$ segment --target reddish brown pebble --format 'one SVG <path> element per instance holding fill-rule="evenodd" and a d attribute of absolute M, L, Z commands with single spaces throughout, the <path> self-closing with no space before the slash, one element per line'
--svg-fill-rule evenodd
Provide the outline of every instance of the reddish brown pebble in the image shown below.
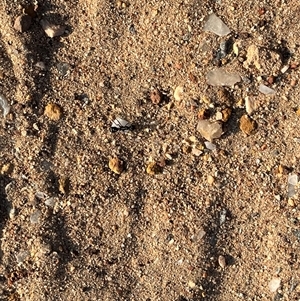
<path fill-rule="evenodd" d="M 296 69 L 298 66 L 298 64 L 294 62 L 290 64 L 290 69 Z"/>
<path fill-rule="evenodd" d="M 260 16 L 264 14 L 265 14 L 265 8 L 261 7 L 261 9 L 260 7 L 258 12 Z"/>
<path fill-rule="evenodd" d="M 267 80 L 270 85 L 272 85 L 274 82 L 275 81 L 275 77 L 273 76 L 269 76 Z"/>
<path fill-rule="evenodd" d="M 198 83 L 197 82 L 197 78 L 194 74 L 190 73 L 189 74 L 189 80 L 194 84 Z"/>
<path fill-rule="evenodd" d="M 162 98 L 161 92 L 157 89 L 153 90 L 150 93 L 150 98 L 153 104 L 159 104 L 161 102 Z"/>
<path fill-rule="evenodd" d="M 290 83 L 291 86 L 294 87 L 296 86 L 297 82 L 297 80 L 296 79 L 292 79 Z"/>

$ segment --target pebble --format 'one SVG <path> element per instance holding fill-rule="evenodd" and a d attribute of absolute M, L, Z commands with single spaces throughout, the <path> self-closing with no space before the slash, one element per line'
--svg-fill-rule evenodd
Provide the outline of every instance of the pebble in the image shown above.
<path fill-rule="evenodd" d="M 227 210 L 224 208 L 223 208 L 220 213 L 220 225 L 223 225 L 225 223 L 227 214 Z"/>
<path fill-rule="evenodd" d="M 152 102 L 152 103 L 157 105 L 157 104 L 161 103 L 162 99 L 162 95 L 160 91 L 157 89 L 153 90 L 150 93 L 150 98 Z"/>
<path fill-rule="evenodd" d="M 190 280 L 188 283 L 188 285 L 191 289 L 195 288 L 196 284 L 192 281 Z"/>
<path fill-rule="evenodd" d="M 289 65 L 285 65 L 281 70 L 282 75 L 283 74 L 289 69 Z"/>
<path fill-rule="evenodd" d="M 62 36 L 60 35 L 64 34 L 65 30 L 66 27 L 61 25 L 56 25 L 52 24 L 46 20 L 44 19 L 43 18 L 40 22 L 41 25 L 43 29 L 47 35 L 48 37 L 52 38 L 58 36 Z"/>
<path fill-rule="evenodd" d="M 28 30 L 30 27 L 32 23 L 32 17 L 27 14 L 23 14 L 19 16 L 15 19 L 14 25 L 14 29 L 17 31 L 22 33 Z"/>
<path fill-rule="evenodd" d="M 16 256 L 17 262 L 20 264 L 24 262 L 26 258 L 30 255 L 29 251 L 23 251 L 19 252 Z"/>
<path fill-rule="evenodd" d="M 252 134 L 256 127 L 256 122 L 253 120 L 247 115 L 243 115 L 240 120 L 240 128 L 244 133 L 248 135 Z"/>
<path fill-rule="evenodd" d="M 196 156 L 199 156 L 204 152 L 198 148 L 194 147 L 193 149 L 192 147 L 192 154 Z"/>
<path fill-rule="evenodd" d="M 45 205 L 49 207 L 53 207 L 52 208 L 55 206 L 55 202 L 56 203 L 54 198 L 49 198 L 45 200 Z"/>
<path fill-rule="evenodd" d="M 210 142 L 206 141 L 204 143 L 206 148 L 212 151 L 216 150 L 216 145 Z"/>
<path fill-rule="evenodd" d="M 231 115 L 232 111 L 230 108 L 226 108 L 222 110 L 222 120 L 223 122 L 227 122 L 229 119 Z"/>
<path fill-rule="evenodd" d="M 219 122 L 212 122 L 208 120 L 200 120 L 198 123 L 197 127 L 197 131 L 199 131 L 202 136 L 207 140 L 211 142 L 214 140 L 212 139 L 216 139 L 220 138 L 223 132 L 222 128 L 222 124 Z"/>
<path fill-rule="evenodd" d="M 289 174 L 288 177 L 288 198 L 292 198 L 296 194 L 296 190 L 295 187 L 297 186 L 298 182 L 298 176 L 295 174 Z"/>
<path fill-rule="evenodd" d="M 209 175 L 207 177 L 207 181 L 209 185 L 213 185 L 213 184 L 215 180 L 213 176 Z"/>
<path fill-rule="evenodd" d="M 246 97 L 245 98 L 245 102 L 246 112 L 250 115 L 255 111 L 256 107 L 255 101 L 252 98 L 251 100 L 248 96 Z"/>
<path fill-rule="evenodd" d="M 146 170 L 147 173 L 151 175 L 153 175 L 158 174 L 162 172 L 162 167 L 158 164 L 155 162 L 150 162 L 147 167 Z"/>
<path fill-rule="evenodd" d="M 276 91 L 272 89 L 265 85 L 261 84 L 259 86 L 259 91 L 264 94 L 267 95 L 273 95 L 277 92 Z"/>
<path fill-rule="evenodd" d="M 231 31 L 230 30 L 227 26 L 216 14 L 212 13 L 206 18 L 206 21 L 203 28 L 205 32 L 206 31 L 212 32 L 220 36 L 224 36 L 228 35 Z"/>
<path fill-rule="evenodd" d="M 14 167 L 12 163 L 8 163 L 6 164 L 5 164 L 1 167 L 0 172 L 0 174 L 5 175 L 3 174 L 7 175 L 12 173 Z"/>
<path fill-rule="evenodd" d="M 289 198 L 288 201 L 288 205 L 291 207 L 295 207 L 295 201 L 291 198 Z"/>
<path fill-rule="evenodd" d="M 221 254 L 218 258 L 218 262 L 221 268 L 224 269 L 226 266 L 226 261 L 224 256 L 222 255 Z"/>
<path fill-rule="evenodd" d="M 117 174 L 121 174 L 123 172 L 124 168 L 124 166 L 123 161 L 122 161 L 116 157 L 115 158 L 111 158 L 109 161 L 109 167 L 113 172 Z"/>
<path fill-rule="evenodd" d="M 48 118 L 54 121 L 58 121 L 62 116 L 62 111 L 61 107 L 56 104 L 52 103 L 48 103 L 46 107 L 44 113 Z"/>
<path fill-rule="evenodd" d="M 176 101 L 180 101 L 182 100 L 183 92 L 183 86 L 177 86 L 175 89 L 174 94 L 174 98 Z"/>
<path fill-rule="evenodd" d="M 10 111 L 10 105 L 9 105 L 7 100 L 5 96 L 1 94 L 0 95 L 0 106 L 2 110 L 4 118 L 5 117 L 6 117 Z"/>
<path fill-rule="evenodd" d="M 270 292 L 272 292 L 272 293 L 277 291 L 279 288 L 281 283 L 281 279 L 279 278 L 274 278 L 269 282 L 269 286 L 268 284 Z"/>
<path fill-rule="evenodd" d="M 223 68 L 217 68 L 219 69 L 215 69 L 208 72 L 207 77 L 207 82 L 209 85 L 216 86 L 227 86 L 231 87 L 238 82 L 242 81 L 241 80 L 241 78 L 238 74 L 234 73 L 230 73 L 226 72 Z"/>
<path fill-rule="evenodd" d="M 42 61 L 38 61 L 40 62 L 37 62 L 35 66 L 40 69 L 42 70 L 46 70 L 46 66 L 44 62 Z"/>
<path fill-rule="evenodd" d="M 218 111 L 219 112 L 216 112 L 215 118 L 217 121 L 221 121 L 223 118 L 223 114 L 222 113 Z"/>
<path fill-rule="evenodd" d="M 30 216 L 30 221 L 33 225 L 34 224 L 39 222 L 39 219 L 41 215 L 42 214 L 40 210 L 35 210 Z"/>

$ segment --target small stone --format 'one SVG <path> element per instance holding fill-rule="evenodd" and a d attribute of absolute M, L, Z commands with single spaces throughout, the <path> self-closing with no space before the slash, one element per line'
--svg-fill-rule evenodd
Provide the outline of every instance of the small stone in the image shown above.
<path fill-rule="evenodd" d="M 146 172 L 151 175 L 153 175 L 158 174 L 162 172 L 162 167 L 158 164 L 155 162 L 150 162 L 147 167 Z"/>
<path fill-rule="evenodd" d="M 16 256 L 16 257 L 18 264 L 20 264 L 24 262 L 26 258 L 30 255 L 29 251 L 23 251 L 19 252 Z"/>
<path fill-rule="evenodd" d="M 220 225 L 223 225 L 225 223 L 227 214 L 227 210 L 224 208 L 223 208 L 220 213 Z"/>
<path fill-rule="evenodd" d="M 224 269 L 226 266 L 226 261 L 224 256 L 222 255 L 221 254 L 218 258 L 218 262 L 221 268 Z"/>
<path fill-rule="evenodd" d="M 239 45 L 236 41 L 233 45 L 233 52 L 237 57 L 239 54 Z"/>
<path fill-rule="evenodd" d="M 210 142 L 206 141 L 204 143 L 206 148 L 212 151 L 216 150 L 216 145 Z"/>
<path fill-rule="evenodd" d="M 196 156 L 200 156 L 203 152 L 203 151 L 195 147 L 193 148 L 192 149 L 192 154 Z"/>
<path fill-rule="evenodd" d="M 113 172 L 117 174 L 121 174 L 122 173 L 124 169 L 124 165 L 122 161 L 116 157 L 115 158 L 111 158 L 109 161 L 109 167 Z"/>
<path fill-rule="evenodd" d="M 198 140 L 195 136 L 191 136 L 188 138 L 188 142 L 189 141 L 193 143 L 197 143 L 198 141 Z"/>
<path fill-rule="evenodd" d="M 281 283 L 281 279 L 279 278 L 274 278 L 269 282 L 269 286 L 268 284 L 270 292 L 272 292 L 272 293 L 277 291 L 279 288 Z"/>
<path fill-rule="evenodd" d="M 256 108 L 256 104 L 254 100 L 249 98 L 248 96 L 246 97 L 245 98 L 245 103 L 246 111 L 250 116 L 253 113 Z"/>
<path fill-rule="evenodd" d="M 223 114 L 222 113 L 218 111 L 215 116 L 215 118 L 218 122 L 219 121 L 223 119 Z"/>
<path fill-rule="evenodd" d="M 200 120 L 198 123 L 197 127 L 197 131 L 199 131 L 202 136 L 207 140 L 211 142 L 215 139 L 220 138 L 223 132 L 222 128 L 222 124 L 218 122 L 212 122 L 208 120 Z"/>
<path fill-rule="evenodd" d="M 192 281 L 190 280 L 188 283 L 188 285 L 191 289 L 195 288 L 196 284 Z"/>
<path fill-rule="evenodd" d="M 207 181 L 209 185 L 213 185 L 215 180 L 213 176 L 209 175 L 207 177 Z"/>
<path fill-rule="evenodd" d="M 150 93 L 150 98 L 152 102 L 152 103 L 157 105 L 157 104 L 161 103 L 162 99 L 162 97 L 161 92 L 157 89 L 153 90 Z"/>
<path fill-rule="evenodd" d="M 48 103 L 46 107 L 44 113 L 48 118 L 52 120 L 57 121 L 61 118 L 62 114 L 62 110 L 59 105 L 52 103 Z"/>
<path fill-rule="evenodd" d="M 180 101 L 182 100 L 183 92 L 183 86 L 177 86 L 175 89 L 174 94 L 174 98 L 176 101 Z"/>
<path fill-rule="evenodd" d="M 288 205 L 291 207 L 295 207 L 295 203 L 294 199 L 290 198 L 288 200 Z"/>
<path fill-rule="evenodd" d="M 219 68 L 208 72 L 207 77 L 207 82 L 209 85 L 216 86 L 227 86 L 231 87 L 238 82 L 242 81 L 241 80 L 241 78 L 238 74 L 234 73 L 229 73 L 224 70 L 225 69 Z"/>
<path fill-rule="evenodd" d="M 58 71 L 61 76 L 66 76 L 68 73 L 70 68 L 70 64 L 63 62 L 58 62 L 56 66 Z"/>
<path fill-rule="evenodd" d="M 281 70 L 282 75 L 283 74 L 289 69 L 289 65 L 284 66 Z"/>
<path fill-rule="evenodd" d="M 9 218 L 12 219 L 15 217 L 16 213 L 16 212 L 15 208 L 11 208 L 9 211 Z"/>
<path fill-rule="evenodd" d="M 298 184 L 298 175 L 296 174 L 290 174 L 288 177 L 288 184 L 295 186 Z"/>
<path fill-rule="evenodd" d="M 267 78 L 267 82 L 271 85 L 273 85 L 275 81 L 275 77 L 272 75 Z"/>
<path fill-rule="evenodd" d="M 8 174 L 12 173 L 13 169 L 14 168 L 12 163 L 8 163 L 6 164 L 1 167 L 1 171 L 0 174 L 4 175 L 4 174 L 8 175 Z"/>
<path fill-rule="evenodd" d="M 259 48 L 257 47 L 258 46 L 253 44 L 249 46 L 247 52 L 247 59 L 244 63 L 244 65 L 247 69 L 252 64 L 259 70 L 261 67 L 259 61 Z"/>
<path fill-rule="evenodd" d="M 243 115 L 240 120 L 240 128 L 244 133 L 248 135 L 252 134 L 256 127 L 256 122 L 253 120 L 247 115 Z"/>
<path fill-rule="evenodd" d="M 206 18 L 206 20 L 203 28 L 205 32 L 206 31 L 212 32 L 218 35 L 219 36 L 225 36 L 229 34 L 230 33 L 230 29 L 227 26 L 216 14 L 212 13 Z"/>
<path fill-rule="evenodd" d="M 56 203 L 54 198 L 49 198 L 45 200 L 45 205 L 52 208 L 55 206 L 55 202 Z"/>
<path fill-rule="evenodd" d="M 48 37 L 52 38 L 58 36 L 62 36 L 60 35 L 64 34 L 65 30 L 66 27 L 61 25 L 56 25 L 52 24 L 46 20 L 44 19 L 43 18 L 40 22 L 41 25 L 43 29 L 47 35 Z"/>
<path fill-rule="evenodd" d="M 232 110 L 230 108 L 226 108 L 222 110 L 222 120 L 223 122 L 227 122 L 229 119 L 231 115 Z"/>
<path fill-rule="evenodd" d="M 300 108 L 298 108 L 298 110 L 296 112 L 297 115 L 300 116 Z"/>
<path fill-rule="evenodd" d="M 40 61 L 38 62 L 37 62 L 35 66 L 40 69 L 42 70 L 46 70 L 46 66 L 44 62 Z"/>
<path fill-rule="evenodd" d="M 33 224 L 38 223 L 41 215 L 42 214 L 40 210 L 35 210 L 30 216 L 30 222 Z"/>
<path fill-rule="evenodd" d="M 273 95 L 277 92 L 276 91 L 272 89 L 265 85 L 261 84 L 260 83 L 259 90 L 260 92 L 266 95 Z"/>
<path fill-rule="evenodd" d="M 27 14 L 23 14 L 19 16 L 18 16 L 15 21 L 14 25 L 14 29 L 22 33 L 26 31 L 30 28 L 32 22 L 32 18 L 28 15 Z"/>

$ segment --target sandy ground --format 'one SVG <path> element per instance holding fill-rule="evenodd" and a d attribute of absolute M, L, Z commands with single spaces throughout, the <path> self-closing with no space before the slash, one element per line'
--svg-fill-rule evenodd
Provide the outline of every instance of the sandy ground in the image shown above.
<path fill-rule="evenodd" d="M 67 300 L 139 300 L 194 301 L 199 300 L 226 301 L 247 300 L 300 301 L 300 218 L 297 188 L 293 197 L 288 197 L 288 176 L 300 174 L 299 79 L 300 4 L 298 0 L 237 0 L 170 1 L 46 0 L 38 2 L 0 0 L 0 93 L 6 97 L 10 105 L 10 113 L 4 118 L 1 111 L 0 142 L 0 250 L 0 300 Z M 216 120 L 222 118 L 223 136 L 212 141 L 216 148 L 213 152 L 205 147 L 205 140 L 196 129 L 200 119 Z M 220 67 L 241 75 L 241 81 L 230 87 L 211 86 L 207 81 L 208 72 Z M 223 37 L 203 30 L 207 17 L 213 11 L 229 28 L 231 33 Z M 33 16 L 30 28 L 22 33 L 13 28 L 15 19 L 25 11 Z M 115 117 L 122 117 L 134 125 L 134 130 L 111 132 L 110 127 Z M 52 24 L 66 26 L 62 35 L 50 38 L 42 28 L 43 19 Z M 240 130 L 241 116 L 249 114 L 256 129 Z M 277 92 L 270 96 L 258 91 L 261 82 Z M 220 58 L 220 43 L 226 41 L 225 57 Z M 116 174 L 108 163 L 113 157 L 116 163 Z M 154 102 L 150 95 L 156 88 L 159 92 Z M 254 108 L 252 113 L 245 105 L 248 99 Z M 260 50 L 256 56 L 248 52 L 251 48 Z M 182 86 L 182 93 L 173 95 L 178 86 Z M 37 4 L 35 11 L 29 4 Z"/>

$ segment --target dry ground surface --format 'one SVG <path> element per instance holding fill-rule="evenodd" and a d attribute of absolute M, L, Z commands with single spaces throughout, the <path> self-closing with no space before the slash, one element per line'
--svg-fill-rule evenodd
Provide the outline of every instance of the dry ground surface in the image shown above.
<path fill-rule="evenodd" d="M 300 301 L 300 215 L 297 194 L 292 198 L 287 197 L 288 175 L 300 173 L 299 83 L 300 4 L 298 0 L 172 0 L 130 0 L 123 2 L 111 0 L 40 0 L 31 27 L 23 34 L 14 29 L 15 20 L 32 2 L 24 0 L 0 0 L 0 91 L 11 105 L 10 112 L 4 119 L 1 111 L 0 142 L 0 228 L 1 232 L 0 257 L 0 300 L 141 300 L 190 301 L 203 300 L 224 301 L 247 300 Z M 223 136 L 213 141 L 217 150 L 203 149 L 204 140 L 196 129 L 202 111 L 212 121 L 225 109 L 232 110 L 229 120 L 223 123 Z M 209 71 L 220 66 L 241 76 L 242 80 L 231 87 L 208 86 L 206 75 Z M 224 37 L 203 30 L 206 18 L 213 11 L 230 28 L 231 33 Z M 239 119 L 246 113 L 245 102 L 247 98 L 256 103 L 256 108 L 251 117 L 257 128 L 248 135 L 239 128 Z M 49 38 L 40 25 L 41 19 L 67 27 L 62 36 Z M 118 115 L 136 125 L 133 131 L 110 132 L 111 123 Z M 44 113 L 48 103 L 57 104 L 62 110 L 62 117 L 55 121 Z M 118 175 L 109 168 L 109 160 L 115 157 L 123 162 L 123 171 Z M 261 56 L 247 63 L 247 51 L 250 45 L 259 46 Z M 269 97 L 257 90 L 262 81 L 277 93 Z M 154 88 L 162 92 L 159 104 L 151 102 L 150 93 Z M 227 41 L 226 57 L 220 59 L 218 50 L 221 41 Z M 158 173 L 152 174 L 146 171 L 149 162 L 157 162 Z M 173 98 L 177 86 L 184 87 L 180 99 Z M 280 279 L 280 286 L 270 291 L 270 281 Z M 219 256 L 224 256 L 227 265 L 220 265 Z"/>

